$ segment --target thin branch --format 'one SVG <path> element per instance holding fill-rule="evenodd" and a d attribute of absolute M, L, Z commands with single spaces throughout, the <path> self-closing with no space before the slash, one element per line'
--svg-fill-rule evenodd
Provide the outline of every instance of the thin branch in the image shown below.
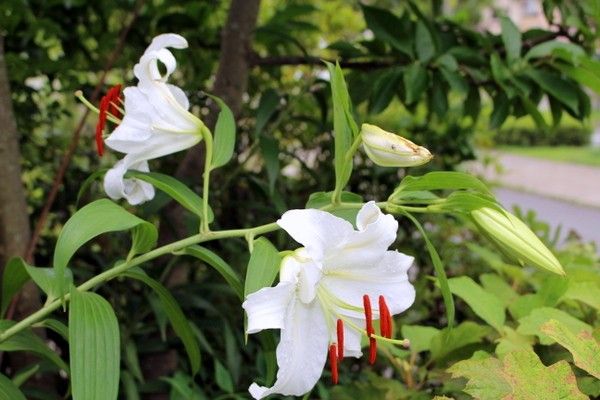
<path fill-rule="evenodd" d="M 254 53 L 250 59 L 250 64 L 253 66 L 278 66 L 311 65 L 324 66 L 325 61 L 333 63 L 337 61 L 311 56 L 268 56 L 262 57 Z M 391 59 L 382 59 L 380 60 L 367 60 L 363 61 L 341 60 L 338 61 L 342 68 L 346 68 L 360 70 L 370 70 L 386 68 L 393 66 L 406 65 L 399 60 Z"/>

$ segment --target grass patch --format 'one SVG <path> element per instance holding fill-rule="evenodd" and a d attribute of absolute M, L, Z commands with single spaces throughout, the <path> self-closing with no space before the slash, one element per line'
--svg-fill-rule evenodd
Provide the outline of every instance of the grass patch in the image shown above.
<path fill-rule="evenodd" d="M 573 163 L 600 167 L 600 148 L 583 147 L 573 146 L 542 146 L 536 147 L 506 146 L 502 146 L 498 149 L 513 154 L 538 158 L 555 161 Z"/>

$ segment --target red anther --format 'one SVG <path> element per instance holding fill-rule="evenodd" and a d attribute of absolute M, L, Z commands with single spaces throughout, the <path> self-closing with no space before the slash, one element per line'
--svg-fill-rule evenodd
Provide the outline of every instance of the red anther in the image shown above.
<path fill-rule="evenodd" d="M 103 139 L 102 135 L 106 122 L 107 115 L 107 111 L 109 104 L 109 99 L 108 94 L 102 98 L 100 102 L 99 113 L 99 118 L 96 127 L 95 138 L 97 150 L 99 156 L 103 156 Z"/>
<path fill-rule="evenodd" d="M 363 294 L 363 302 L 365 314 L 366 326 L 367 336 L 370 337 L 374 333 L 372 317 L 372 312 L 370 300 L 369 296 L 365 294 L 364 296 Z"/>
<path fill-rule="evenodd" d="M 372 366 L 375 362 L 377 353 L 377 343 L 375 338 L 374 337 L 370 337 L 369 342 L 369 362 Z"/>
<path fill-rule="evenodd" d="M 389 328 L 386 323 L 390 322 L 386 316 L 386 306 L 384 297 L 381 294 L 378 299 L 379 311 L 380 319 L 379 317 L 380 323 L 380 332 L 381 336 L 386 337 L 389 330 Z"/>
<path fill-rule="evenodd" d="M 341 319 L 337 319 L 337 348 L 338 352 L 337 356 L 340 361 L 344 358 L 344 327 L 343 322 Z"/>
<path fill-rule="evenodd" d="M 329 359 L 331 371 L 332 381 L 333 385 L 338 383 L 338 375 L 337 354 L 336 344 L 331 344 L 329 348 Z"/>
<path fill-rule="evenodd" d="M 387 332 L 387 338 L 392 338 L 393 332 L 393 324 L 392 317 L 386 304 L 386 315 L 387 323 L 386 323 L 388 331 Z"/>
<path fill-rule="evenodd" d="M 117 101 L 119 101 L 122 86 L 119 84 L 111 88 L 107 94 L 107 97 L 109 97 L 109 108 L 108 112 L 112 115 L 117 118 L 121 118 L 121 114 L 118 108 L 117 107 Z"/>

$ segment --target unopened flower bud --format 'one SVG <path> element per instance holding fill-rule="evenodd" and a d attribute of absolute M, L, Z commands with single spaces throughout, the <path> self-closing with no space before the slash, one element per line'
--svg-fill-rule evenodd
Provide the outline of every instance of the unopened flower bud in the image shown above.
<path fill-rule="evenodd" d="M 560 263 L 552 253 L 530 229 L 527 225 L 523 223 L 520 219 L 508 212 L 486 207 L 471 211 L 471 216 L 478 227 L 485 236 L 497 245 L 508 256 L 523 264 L 527 263 L 543 269 L 545 269 L 560 275 L 566 275 Z"/>
<path fill-rule="evenodd" d="M 388 167 L 407 167 L 418 166 L 427 163 L 433 156 L 426 148 L 419 146 L 407 139 L 395 134 L 386 131 L 376 126 L 368 124 L 363 124 L 361 128 L 361 133 L 364 148 L 369 158 L 378 165 Z"/>

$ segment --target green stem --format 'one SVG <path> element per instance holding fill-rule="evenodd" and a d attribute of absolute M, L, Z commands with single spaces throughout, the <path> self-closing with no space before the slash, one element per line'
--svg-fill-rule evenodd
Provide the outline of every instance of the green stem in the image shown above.
<path fill-rule="evenodd" d="M 254 235 L 259 235 L 277 230 L 280 227 L 275 222 L 251 228 L 243 229 L 226 230 L 213 232 L 203 232 L 155 249 L 147 253 L 131 259 L 130 261 L 121 263 L 91 278 L 77 287 L 77 290 L 82 292 L 87 291 L 99 285 L 116 277 L 131 268 L 149 261 L 163 255 L 176 251 L 194 244 L 225 238 L 242 237 L 249 234 Z M 59 308 L 66 301 L 70 299 L 70 294 L 66 293 L 62 299 L 56 299 L 46 304 L 40 309 L 4 331 L 0 335 L 0 343 L 32 325 Z"/>
<path fill-rule="evenodd" d="M 346 169 L 349 163 L 351 163 L 352 159 L 358 148 L 362 142 L 362 136 L 359 134 L 357 134 L 351 146 L 344 156 L 344 170 L 340 173 L 342 177 L 346 175 Z M 332 204 L 337 205 L 341 204 L 341 195 L 343 188 L 343 184 L 340 179 L 336 179 L 336 186 L 333 193 L 332 198 Z"/>
<path fill-rule="evenodd" d="M 210 176 L 212 159 L 213 147 L 213 143 L 212 136 L 210 132 L 207 128 L 203 126 L 202 130 L 202 134 L 205 141 L 206 152 L 205 157 L 205 162 L 203 178 L 203 214 L 202 223 L 200 231 L 204 233 L 209 231 L 208 213 L 209 201 L 209 192 Z"/>

